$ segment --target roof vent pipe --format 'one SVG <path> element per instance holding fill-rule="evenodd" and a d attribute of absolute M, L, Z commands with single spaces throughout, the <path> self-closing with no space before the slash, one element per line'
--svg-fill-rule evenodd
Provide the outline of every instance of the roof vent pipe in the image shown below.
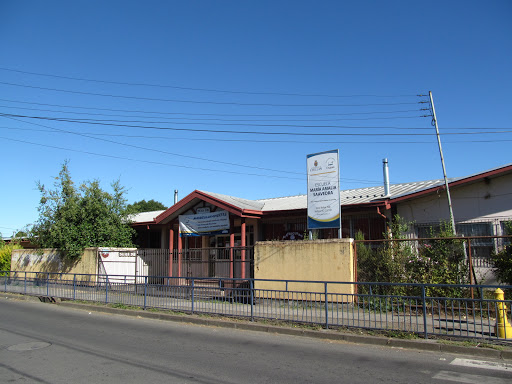
<path fill-rule="evenodd" d="M 178 200 L 178 191 L 176 188 L 174 191 L 174 204 L 177 204 Z"/>
<path fill-rule="evenodd" d="M 390 195 L 390 189 L 389 176 L 388 159 L 386 158 L 384 159 L 383 160 L 383 167 L 384 187 L 384 197 L 389 197 Z"/>

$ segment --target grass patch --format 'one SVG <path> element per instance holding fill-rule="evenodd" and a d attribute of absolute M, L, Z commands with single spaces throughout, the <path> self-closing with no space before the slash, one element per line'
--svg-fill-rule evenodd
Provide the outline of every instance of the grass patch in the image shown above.
<path fill-rule="evenodd" d="M 136 306 L 128 305 L 121 303 L 115 303 L 113 304 L 108 304 L 107 306 L 112 308 L 121 309 L 138 310 L 142 310 L 142 307 Z"/>
<path fill-rule="evenodd" d="M 391 338 L 405 339 L 409 340 L 418 339 L 420 338 L 417 334 L 412 332 L 398 331 L 388 331 L 385 335 Z"/>
<path fill-rule="evenodd" d="M 482 342 L 475 341 L 471 340 L 455 341 L 457 340 L 449 340 L 439 339 L 438 343 L 446 345 L 452 345 L 465 347 L 478 348 L 486 348 L 501 351 L 508 349 L 504 346 Z"/>

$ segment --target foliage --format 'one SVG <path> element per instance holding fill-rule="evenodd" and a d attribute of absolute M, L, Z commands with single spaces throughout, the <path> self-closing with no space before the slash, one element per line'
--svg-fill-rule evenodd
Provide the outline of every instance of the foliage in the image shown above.
<path fill-rule="evenodd" d="M 405 260 L 411 257 L 412 251 L 407 241 L 391 241 L 404 239 L 408 230 L 410 225 L 403 220 L 399 215 L 396 215 L 391 223 L 390 230 L 382 234 L 386 240 L 381 243 L 371 243 L 374 247 L 360 243 L 357 244 L 358 274 L 358 280 L 369 282 L 393 282 L 397 283 L 408 282 L 406 277 L 403 273 L 403 267 Z M 379 286 L 375 286 L 372 293 L 379 294 L 385 294 L 389 293 L 390 287 Z M 356 240 L 361 240 L 365 237 L 359 232 L 356 236 Z M 404 293 L 395 291 L 394 294 Z"/>
<path fill-rule="evenodd" d="M 441 222 L 439 230 L 435 231 L 430 227 L 430 237 L 436 237 L 440 239 L 429 239 L 424 241 L 419 245 L 418 250 L 408 262 L 407 269 L 414 282 L 430 284 L 468 284 L 467 277 L 469 273 L 469 268 L 465 260 L 465 253 L 463 240 L 455 239 L 450 239 L 455 236 L 450 223 Z M 455 288 L 440 287 L 426 287 L 426 294 L 429 296 L 447 296 L 461 294 L 452 290 Z"/>
<path fill-rule="evenodd" d="M 6 243 L 2 240 L 0 235 L 0 271 L 9 271 L 11 267 L 11 261 L 12 251 L 15 249 L 21 249 L 22 247 L 18 244 L 16 242 Z"/>
<path fill-rule="evenodd" d="M 155 211 L 168 209 L 165 205 L 160 202 L 159 202 L 152 199 L 148 201 L 144 200 L 141 200 L 128 205 L 127 208 L 128 213 L 133 214 L 137 213 Z"/>
<path fill-rule="evenodd" d="M 493 253 L 491 257 L 494 269 L 494 272 L 500 282 L 508 285 L 512 285 L 512 244 L 507 244 L 500 252 Z M 510 221 L 505 223 L 505 229 L 507 234 L 512 234 L 512 221 Z"/>
<path fill-rule="evenodd" d="M 416 240 L 407 240 L 407 233 L 412 225 L 403 220 L 400 216 L 396 215 L 393 220 L 389 231 L 383 234 L 386 240 L 381 243 L 357 243 L 358 281 L 366 282 L 411 283 L 434 284 L 466 284 L 469 271 L 465 259 L 463 240 L 453 239 L 454 235 L 451 226 L 446 223 L 441 223 L 440 228 L 435 234 L 438 239 L 427 239 L 418 244 Z M 378 294 L 387 295 L 392 294 L 401 295 L 405 294 L 418 295 L 417 289 L 409 289 L 406 293 L 406 288 L 402 286 L 378 286 L 372 286 L 372 294 Z M 426 287 L 426 295 L 431 296 L 444 296 L 457 295 L 461 293 L 450 287 Z M 364 240 L 362 233 L 356 234 L 356 240 Z M 362 285 L 362 293 L 369 293 L 367 287 Z M 430 234 L 434 238 L 434 231 L 431 227 Z"/>
<path fill-rule="evenodd" d="M 133 230 L 129 225 L 127 218 L 126 201 L 124 197 L 125 190 L 118 181 L 111 183 L 113 192 L 109 193 L 101 189 L 98 180 L 85 182 L 76 188 L 71 178 L 66 161 L 62 166 L 59 176 L 55 178 L 54 189 L 47 189 L 40 182 L 37 187 L 42 195 L 38 209 L 39 217 L 30 234 L 31 240 L 41 248 L 56 248 L 62 251 L 64 258 L 75 259 L 79 258 L 86 247 L 132 247 Z"/>

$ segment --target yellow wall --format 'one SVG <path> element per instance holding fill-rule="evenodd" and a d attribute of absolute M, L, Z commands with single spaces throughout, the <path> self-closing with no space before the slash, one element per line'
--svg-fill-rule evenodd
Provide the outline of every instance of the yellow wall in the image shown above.
<path fill-rule="evenodd" d="M 255 254 L 254 275 L 255 279 L 298 280 L 317 281 L 354 282 L 354 272 L 353 239 L 329 239 L 327 240 L 299 241 L 279 241 L 257 242 L 255 246 Z M 290 282 L 287 287 L 288 291 L 299 291 L 324 293 L 325 285 L 317 283 L 294 283 Z M 328 293 L 354 294 L 354 284 L 328 284 Z M 274 290 L 286 290 L 286 283 L 276 282 L 257 281 L 255 289 Z M 352 301 L 352 297 L 341 296 L 333 301 Z"/>
<path fill-rule="evenodd" d="M 53 249 L 45 249 L 41 250 L 31 249 L 25 249 L 13 250 L 11 261 L 11 271 L 34 272 L 40 272 L 88 274 L 97 274 L 97 248 L 86 248 L 81 258 L 77 261 L 62 260 L 57 250 Z"/>

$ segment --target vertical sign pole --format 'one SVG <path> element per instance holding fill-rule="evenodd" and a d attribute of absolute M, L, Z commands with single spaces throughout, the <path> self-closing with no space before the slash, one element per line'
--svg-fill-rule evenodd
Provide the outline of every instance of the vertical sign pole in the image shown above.
<path fill-rule="evenodd" d="M 339 214 L 339 237 L 337 238 L 341 239 L 342 237 L 342 225 L 341 206 L 341 199 L 340 197 Z M 339 161 L 339 148 L 337 151 L 338 173 L 338 176 L 337 180 L 338 184 L 338 190 L 337 192 L 339 197 L 340 193 L 340 180 Z"/>

